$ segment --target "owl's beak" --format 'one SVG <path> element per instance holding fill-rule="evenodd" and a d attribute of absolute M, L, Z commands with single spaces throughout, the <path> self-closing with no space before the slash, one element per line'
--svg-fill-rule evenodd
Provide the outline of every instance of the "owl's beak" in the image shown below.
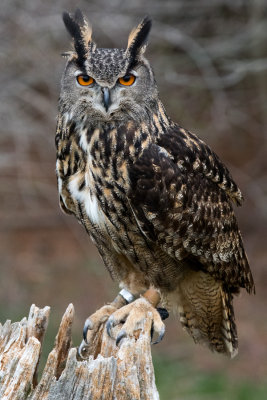
<path fill-rule="evenodd" d="M 103 100 L 104 106 L 106 111 L 108 111 L 108 110 L 110 103 L 110 92 L 109 88 L 105 87 L 103 89 L 102 87 L 103 96 Z"/>

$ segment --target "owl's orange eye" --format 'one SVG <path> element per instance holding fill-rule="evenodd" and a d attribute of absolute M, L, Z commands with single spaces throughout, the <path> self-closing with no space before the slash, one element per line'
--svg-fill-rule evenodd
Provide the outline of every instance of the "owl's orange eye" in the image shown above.
<path fill-rule="evenodd" d="M 134 75 L 130 74 L 129 75 L 125 75 L 125 76 L 118 79 L 118 81 L 121 85 L 128 86 L 132 85 L 135 81 L 136 77 Z"/>
<path fill-rule="evenodd" d="M 87 86 L 91 85 L 94 81 L 95 80 L 91 77 L 87 75 L 78 75 L 77 78 L 77 82 L 82 86 Z"/>

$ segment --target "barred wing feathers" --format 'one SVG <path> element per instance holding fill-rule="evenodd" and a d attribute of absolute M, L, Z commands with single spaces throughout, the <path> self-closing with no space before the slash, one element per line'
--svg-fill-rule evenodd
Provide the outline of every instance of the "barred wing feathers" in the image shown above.
<path fill-rule="evenodd" d="M 128 196 L 139 225 L 146 236 L 161 247 L 166 252 L 178 261 L 189 257 L 201 264 L 201 268 L 212 275 L 215 279 L 220 280 L 234 291 L 239 287 L 244 287 L 249 292 L 254 290 L 253 280 L 232 206 L 232 201 L 239 205 L 242 200 L 242 195 L 227 169 L 212 150 L 197 137 L 175 125 L 158 138 L 156 143 L 145 149 L 139 159 L 130 169 L 130 177 L 132 190 Z"/>

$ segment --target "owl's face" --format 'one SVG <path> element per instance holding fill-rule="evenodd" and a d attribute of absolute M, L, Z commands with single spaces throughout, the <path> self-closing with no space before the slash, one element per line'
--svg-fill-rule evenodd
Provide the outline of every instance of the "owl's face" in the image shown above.
<path fill-rule="evenodd" d="M 63 18 L 66 26 L 74 39 L 75 52 L 67 53 L 69 57 L 63 77 L 60 98 L 61 111 L 78 120 L 85 118 L 92 121 L 102 121 L 109 122 L 117 120 L 122 121 L 132 119 L 140 121 L 149 116 L 157 104 L 158 95 L 153 73 L 149 63 L 143 56 L 150 27 L 150 20 L 146 19 L 130 34 L 127 49 L 105 49 L 97 48 L 91 39 L 91 31 L 81 12 L 77 11 L 74 18 L 65 13 Z"/>

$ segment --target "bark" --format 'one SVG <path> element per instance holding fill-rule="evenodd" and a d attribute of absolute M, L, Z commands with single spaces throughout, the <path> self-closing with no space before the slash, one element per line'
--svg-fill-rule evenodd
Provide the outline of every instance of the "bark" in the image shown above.
<path fill-rule="evenodd" d="M 69 399 L 80 400 L 84 399 L 101 400 L 118 400 L 122 399 L 137 400 L 158 400 L 159 396 L 156 388 L 152 361 L 150 344 L 151 316 L 146 314 L 142 322 L 132 337 L 122 339 L 120 345 L 116 346 L 115 340 L 109 337 L 102 326 L 90 347 L 91 354 L 87 360 L 80 360 L 77 356 L 77 349 L 71 346 L 71 332 L 74 315 L 74 307 L 70 303 L 62 319 L 53 349 L 48 356 L 44 370 L 38 384 L 37 370 L 40 358 L 43 340 L 48 324 L 50 308 L 46 307 L 41 309 L 32 304 L 28 318 L 24 318 L 19 322 L 12 323 L 8 320 L 4 325 L 0 325 L 0 400 L 40 400 L 59 400 Z"/>

